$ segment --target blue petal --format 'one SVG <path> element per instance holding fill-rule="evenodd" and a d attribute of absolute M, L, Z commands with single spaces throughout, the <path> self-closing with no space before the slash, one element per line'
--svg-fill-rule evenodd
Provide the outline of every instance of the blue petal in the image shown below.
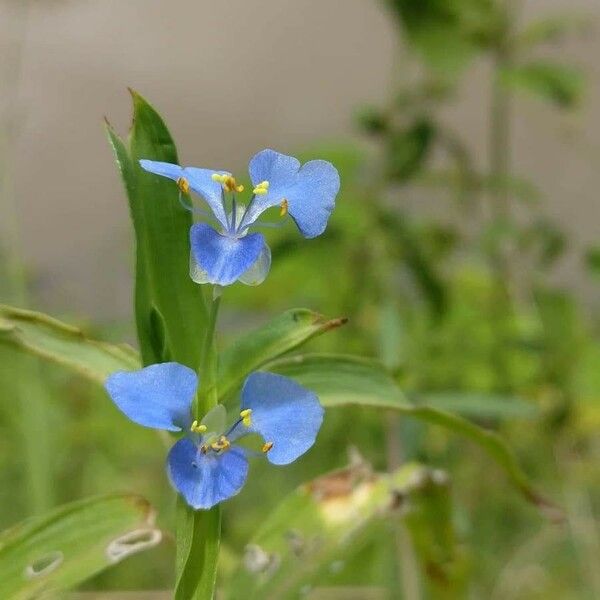
<path fill-rule="evenodd" d="M 335 206 L 335 198 L 339 190 L 340 182 L 338 172 L 331 163 L 321 160 L 309 161 L 301 167 L 299 161 L 292 157 L 268 149 L 260 152 L 251 159 L 249 167 L 250 176 L 254 186 L 264 181 L 269 181 L 268 194 L 257 196 L 251 204 L 243 224 L 246 226 L 252 223 L 268 208 L 279 205 L 285 199 L 288 203 L 288 210 L 303 235 L 308 238 L 316 237 L 325 230 L 329 216 Z"/>
<path fill-rule="evenodd" d="M 109 376 L 105 383 L 105 388 L 119 409 L 134 422 L 147 427 L 172 431 L 179 431 L 189 426 L 191 405 L 198 385 L 197 374 L 191 369 L 178 363 L 172 362 L 152 365 L 134 372 L 117 372 Z"/>
<path fill-rule="evenodd" d="M 248 472 L 248 463 L 244 452 L 241 448 L 233 447 L 219 455 L 212 452 L 203 454 L 189 438 L 185 437 L 178 441 L 172 448 L 169 454 L 167 463 L 169 477 L 173 486 L 184 498 L 187 503 L 194 509 L 209 509 L 221 502 L 237 494 L 243 486 L 246 480 Z"/>
<path fill-rule="evenodd" d="M 258 260 L 265 243 L 263 234 L 255 233 L 239 238 L 227 235 L 222 235 L 206 224 L 199 223 L 192 226 L 190 232 L 191 250 L 201 272 L 205 272 L 204 278 L 210 283 L 224 286 L 232 284 Z"/>
<path fill-rule="evenodd" d="M 289 207 L 289 213 L 295 221 L 302 234 L 307 238 L 312 238 L 322 234 L 326 227 L 329 217 L 335 206 L 335 199 L 339 190 L 340 184 L 339 174 L 332 164 L 323 160 L 313 160 L 304 164 L 299 173 L 298 181 L 294 190 L 290 191 L 288 199 Z"/>
<path fill-rule="evenodd" d="M 213 174 L 230 174 L 227 172 L 208 169 L 203 169 L 192 167 L 182 167 L 174 164 L 143 159 L 139 161 L 142 168 L 148 172 L 166 177 L 175 181 L 182 177 L 187 180 L 192 190 L 202 197 L 209 206 L 215 217 L 221 224 L 225 228 L 227 228 L 227 221 L 222 198 L 222 187 L 220 183 L 212 180 Z"/>
<path fill-rule="evenodd" d="M 154 174 L 169 178 L 175 181 L 183 176 L 184 169 L 180 166 L 175 164 L 164 162 L 142 159 L 138 161 L 142 168 L 147 171 Z"/>
<path fill-rule="evenodd" d="M 267 454 L 268 459 L 274 464 L 282 465 L 291 463 L 308 450 L 314 443 L 322 422 L 324 410 L 315 394 L 287 377 L 270 373 L 259 372 L 251 374 L 246 380 L 242 392 L 242 409 L 252 409 L 252 421 L 251 430 L 260 434 L 266 442 L 273 442 L 273 447 Z"/>
<path fill-rule="evenodd" d="M 239 277 L 239 281 L 244 284 L 250 286 L 256 286 L 262 283 L 266 278 L 270 270 L 271 264 L 271 252 L 269 246 L 265 243 L 258 258 L 252 266 Z"/>

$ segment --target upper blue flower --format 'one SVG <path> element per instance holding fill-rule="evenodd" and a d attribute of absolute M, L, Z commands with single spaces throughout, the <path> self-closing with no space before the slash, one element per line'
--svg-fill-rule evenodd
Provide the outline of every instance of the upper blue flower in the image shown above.
<path fill-rule="evenodd" d="M 192 404 L 199 381 L 195 371 L 178 363 L 171 362 L 153 365 L 134 372 L 117 372 L 108 377 L 105 387 L 118 408 L 133 421 L 143 426 L 171 431 L 183 431 L 187 434 L 174 444 L 168 455 L 167 468 L 172 485 L 193 509 L 208 509 L 238 493 L 244 484 L 248 473 L 248 454 L 261 454 L 241 446 L 238 442 L 249 434 L 258 434 L 264 441 L 261 450 L 272 464 L 283 465 L 293 462 L 313 445 L 322 422 L 324 411 L 315 394 L 286 377 L 264 372 L 255 372 L 248 376 L 242 388 L 240 417 L 226 428 L 226 412 L 223 405 L 218 405 L 199 422 L 192 419 Z"/>
<path fill-rule="evenodd" d="M 268 208 L 280 206 L 280 216 L 291 215 L 303 235 L 307 238 L 317 237 L 325 230 L 329 216 L 333 209 L 340 184 L 338 172 L 332 164 L 323 160 L 312 160 L 302 165 L 296 158 L 267 149 L 256 154 L 249 162 L 249 172 L 253 187 L 252 196 L 247 206 L 237 203 L 235 194 L 244 191 L 229 172 L 181 166 L 169 163 L 146 160 L 140 160 L 140 164 L 146 171 L 175 180 L 181 192 L 188 193 L 191 189 L 204 199 L 218 224 L 218 231 L 205 223 L 197 223 L 190 229 L 191 253 L 190 273 L 195 282 L 228 285 L 238 280 L 249 285 L 256 285 L 263 282 L 270 268 L 271 258 L 270 251 L 262 234 L 248 231 Z M 228 206 L 228 194 L 231 198 Z"/>

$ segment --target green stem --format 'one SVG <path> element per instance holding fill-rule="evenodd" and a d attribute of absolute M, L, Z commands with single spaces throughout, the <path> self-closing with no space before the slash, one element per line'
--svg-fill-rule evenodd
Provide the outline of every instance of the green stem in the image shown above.
<path fill-rule="evenodd" d="M 221 288 L 215 286 L 213 290 L 212 302 L 209 311 L 207 326 L 202 348 L 199 368 L 198 370 L 201 380 L 194 408 L 194 417 L 199 420 L 202 417 L 212 408 L 217 404 L 218 398 L 218 393 L 216 377 L 217 357 L 214 338 L 221 297 Z"/>
<path fill-rule="evenodd" d="M 504 0 L 504 25 L 493 52 L 494 66 L 490 112 L 489 150 L 490 174 L 495 187 L 491 194 L 492 205 L 491 210 L 493 222 L 498 225 L 509 223 L 512 216 L 512 210 L 508 184 L 511 171 L 511 109 L 512 99 L 511 92 L 503 82 L 502 77 L 505 70 L 511 67 L 513 60 L 511 45 L 512 35 L 517 8 L 515 0 Z M 501 234 L 499 244 L 494 247 L 490 259 L 494 275 L 493 290 L 490 299 L 490 309 L 495 329 L 496 341 L 492 348 L 491 361 L 494 366 L 498 389 L 508 391 L 505 384 L 509 380 L 505 354 L 506 340 L 505 310 L 510 305 L 511 271 L 511 262 L 503 243 L 503 237 Z"/>
<path fill-rule="evenodd" d="M 510 113 L 511 97 L 509 91 L 502 81 L 502 75 L 504 68 L 508 66 L 509 62 L 508 54 L 502 45 L 496 50 L 492 90 L 492 100 L 490 112 L 490 170 L 495 188 L 492 194 L 492 215 L 495 220 L 504 220 L 510 216 L 510 200 L 508 192 L 508 177 L 510 173 Z"/>
<path fill-rule="evenodd" d="M 207 511 L 196 511 L 190 508 L 180 496 L 177 503 L 177 515 L 176 524 L 177 538 L 176 579 L 175 600 L 212 600 L 214 593 L 221 532 L 221 514 L 219 505 Z M 202 348 L 199 369 L 200 384 L 193 410 L 195 418 L 199 419 L 218 403 L 218 393 L 216 372 L 217 362 L 217 355 L 214 337 L 220 302 L 221 289 L 215 286 Z"/>

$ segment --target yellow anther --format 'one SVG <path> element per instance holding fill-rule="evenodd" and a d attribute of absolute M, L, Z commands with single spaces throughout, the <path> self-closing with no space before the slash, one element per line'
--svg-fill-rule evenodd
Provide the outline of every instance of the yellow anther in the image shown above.
<path fill-rule="evenodd" d="M 269 186 L 269 182 L 267 181 L 262 181 L 254 187 L 253 192 L 254 195 L 264 195 L 268 193 Z"/>
<path fill-rule="evenodd" d="M 197 419 L 196 421 L 195 419 L 190 428 L 191 431 L 195 433 L 202 433 L 206 432 L 207 428 L 207 426 L 198 422 Z"/>
<path fill-rule="evenodd" d="M 240 416 L 242 419 L 243 425 L 247 427 L 250 427 L 252 423 L 251 415 L 253 410 L 249 409 L 245 409 L 240 412 Z"/>
<path fill-rule="evenodd" d="M 214 450 L 218 452 L 219 451 L 228 449 L 231 445 L 229 441 L 225 436 L 221 436 L 218 440 L 210 444 L 210 447 Z"/>
<path fill-rule="evenodd" d="M 230 192 L 237 191 L 239 186 L 238 186 L 234 177 L 232 176 L 226 176 L 222 184 L 225 190 L 226 191 Z"/>
<path fill-rule="evenodd" d="M 272 448 L 274 444 L 273 442 L 266 442 L 262 447 L 262 452 L 265 453 L 269 452 Z"/>
<path fill-rule="evenodd" d="M 224 190 L 228 192 L 236 192 L 241 193 L 244 189 L 244 185 L 238 185 L 234 177 L 228 174 L 223 174 L 213 173 L 211 177 L 213 181 L 218 182 L 222 185 Z"/>
<path fill-rule="evenodd" d="M 284 198 L 280 204 L 280 217 L 285 217 L 288 213 L 288 203 L 287 199 Z"/>
<path fill-rule="evenodd" d="M 185 194 L 188 194 L 190 188 L 189 183 L 187 179 L 183 177 L 180 177 L 176 182 L 180 191 Z"/>

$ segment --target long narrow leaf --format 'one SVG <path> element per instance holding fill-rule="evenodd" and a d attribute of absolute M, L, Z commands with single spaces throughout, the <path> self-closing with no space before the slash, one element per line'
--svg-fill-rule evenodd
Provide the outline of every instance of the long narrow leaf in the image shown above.
<path fill-rule="evenodd" d="M 307 584 L 311 587 L 327 576 L 331 566 L 339 564 L 341 569 L 362 544 L 383 518 L 398 518 L 399 514 L 407 516 L 421 512 L 432 493 L 432 488 L 440 488 L 440 494 L 447 496 L 447 481 L 437 477 L 428 468 L 415 464 L 407 464 L 391 475 L 373 474 L 367 464 L 362 463 L 331 473 L 302 486 L 283 500 L 269 516 L 246 547 L 245 556 L 233 575 L 225 584 L 224 595 L 229 600 L 283 600 L 289 598 L 298 598 Z M 437 541 L 449 553 L 443 557 L 448 561 L 452 559 L 452 541 L 447 532 L 452 524 L 444 520 L 450 515 L 445 511 L 434 526 L 436 533 L 443 532 L 445 539 Z M 422 530 L 422 522 L 416 528 Z M 396 512 L 402 506 L 402 513 Z"/>
<path fill-rule="evenodd" d="M 300 346 L 316 336 L 343 325 L 346 319 L 328 319 L 317 313 L 306 309 L 291 309 L 262 326 L 237 339 L 235 343 L 221 353 L 219 361 L 219 395 L 225 397 L 242 383 L 243 379 L 251 372 L 258 369 L 266 363 Z"/>
<path fill-rule="evenodd" d="M 563 518 L 561 511 L 536 491 L 520 466 L 514 454 L 499 435 L 459 416 L 439 409 L 421 405 L 413 405 L 407 401 L 393 380 L 379 363 L 341 355 L 318 355 L 303 355 L 280 359 L 264 366 L 265 370 L 270 370 L 289 376 L 316 392 L 325 407 L 336 407 L 350 405 L 389 409 L 445 428 L 454 433 L 471 440 L 486 452 L 506 474 L 512 484 L 530 501 L 544 511 L 549 518 L 556 520 Z"/>
<path fill-rule="evenodd" d="M 137 93 L 132 90 L 134 117 L 128 148 L 109 125 L 107 131 L 127 192 L 136 241 L 136 281 L 135 302 L 138 333 L 144 364 L 175 360 L 196 369 L 199 361 L 200 342 L 206 319 L 202 287 L 193 283 L 189 276 L 189 232 L 192 222 L 191 215 L 178 203 L 178 189 L 172 181 L 144 172 L 138 164 L 140 158 L 177 163 L 178 159 L 175 145 L 160 115 Z"/>
<path fill-rule="evenodd" d="M 42 597 L 51 597 L 55 594 L 74 587 L 92 576 L 131 555 L 158 544 L 162 537 L 161 531 L 154 526 L 154 511 L 142 497 L 130 495 L 114 495 L 88 499 L 62 506 L 43 516 L 32 518 L 0 534 L 0 598 L 14 600 L 26 600 Z"/>
<path fill-rule="evenodd" d="M 317 392 L 323 404 L 330 407 L 354 404 L 362 406 L 397 409 L 400 407 L 413 408 L 394 380 L 382 365 L 376 361 L 348 355 L 318 354 L 304 354 L 282 358 L 264 365 L 264 370 L 274 371 L 295 379 L 303 385 Z"/>
<path fill-rule="evenodd" d="M 0 305 L 0 344 L 39 356 L 46 360 L 62 365 L 98 383 L 103 383 L 107 375 L 118 370 L 129 370 L 139 368 L 139 359 L 136 352 L 127 345 L 117 345 L 96 341 L 87 337 L 81 330 L 41 313 Z"/>

